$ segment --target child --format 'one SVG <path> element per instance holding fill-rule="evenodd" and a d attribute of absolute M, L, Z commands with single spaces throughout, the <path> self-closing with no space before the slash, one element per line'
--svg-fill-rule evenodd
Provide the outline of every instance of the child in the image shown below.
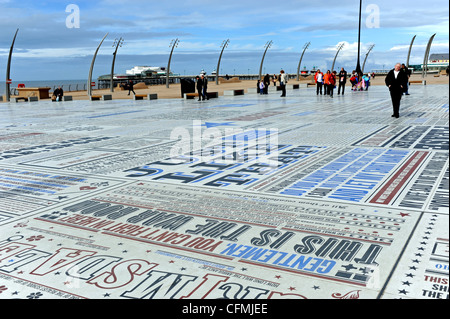
<path fill-rule="evenodd" d="M 259 87 L 261 96 L 263 93 L 264 95 L 264 86 L 265 88 L 264 83 L 263 81 L 258 81 L 259 83 Z"/>

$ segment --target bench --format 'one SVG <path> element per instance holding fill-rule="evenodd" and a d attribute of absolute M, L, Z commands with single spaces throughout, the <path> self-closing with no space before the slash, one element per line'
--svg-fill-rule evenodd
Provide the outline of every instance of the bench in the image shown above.
<path fill-rule="evenodd" d="M 16 103 L 20 101 L 21 100 L 25 101 L 26 102 L 28 101 L 28 97 L 14 97 L 9 100 L 12 102 L 16 102 Z"/>
<path fill-rule="evenodd" d="M 229 96 L 244 95 L 244 89 L 234 89 L 232 90 L 225 90 L 224 93 L 225 96 Z"/>
<path fill-rule="evenodd" d="M 198 93 L 185 93 L 184 96 L 185 99 L 193 99 L 199 96 Z M 207 97 L 210 98 L 218 98 L 218 92 L 207 92 Z"/>
<path fill-rule="evenodd" d="M 423 81 L 421 80 L 412 80 L 414 81 L 409 81 L 410 84 L 423 84 Z"/>
<path fill-rule="evenodd" d="M 28 101 L 31 102 L 35 102 L 39 101 L 39 98 L 36 96 L 30 96 L 29 98 L 28 96 Z"/>
<path fill-rule="evenodd" d="M 73 99 L 73 97 L 71 96 L 63 96 L 63 101 L 72 101 Z"/>
<path fill-rule="evenodd" d="M 299 89 L 300 87 L 300 85 L 298 84 L 290 84 L 286 85 L 286 88 L 289 89 Z"/>
<path fill-rule="evenodd" d="M 104 101 L 108 100 L 112 100 L 112 95 L 91 95 L 90 98 L 91 101 L 103 100 Z"/>
<path fill-rule="evenodd" d="M 149 100 L 153 100 L 158 99 L 157 94 L 138 94 L 134 95 L 134 100 L 141 100 L 145 99 L 145 98 Z"/>

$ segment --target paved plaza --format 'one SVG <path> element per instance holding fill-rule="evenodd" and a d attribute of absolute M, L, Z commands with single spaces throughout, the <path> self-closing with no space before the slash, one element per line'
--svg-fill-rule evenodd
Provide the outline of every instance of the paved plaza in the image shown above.
<path fill-rule="evenodd" d="M 276 299 L 280 298 L 317 299 L 448 299 L 449 259 L 449 85 L 413 85 L 401 101 L 400 119 L 393 118 L 389 92 L 385 86 L 371 86 L 368 91 L 353 92 L 347 87 L 345 95 L 317 96 L 314 88 L 288 89 L 285 99 L 272 90 L 267 96 L 251 93 L 238 96 L 221 96 L 204 101 L 178 99 L 0 103 L 0 299 L 64 298 L 121 299 Z"/>

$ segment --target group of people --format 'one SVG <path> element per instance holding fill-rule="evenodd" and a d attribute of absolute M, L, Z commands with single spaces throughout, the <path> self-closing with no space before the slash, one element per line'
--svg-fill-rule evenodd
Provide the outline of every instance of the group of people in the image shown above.
<path fill-rule="evenodd" d="M 196 77 L 196 86 L 198 94 L 198 101 L 207 100 L 209 100 L 209 98 L 207 94 L 208 80 L 206 76 L 205 78 L 205 74 L 202 73 L 202 74 Z"/>
<path fill-rule="evenodd" d="M 276 86 L 278 80 L 280 83 L 280 88 L 282 92 L 281 96 L 279 97 L 286 97 L 286 85 L 288 82 L 288 77 L 287 72 L 286 74 L 284 70 L 281 70 L 279 75 L 277 76 L 274 74 L 272 78 L 273 85 Z M 257 81 L 257 87 L 258 91 L 261 95 L 266 94 L 268 94 L 268 89 L 270 85 L 271 77 L 267 73 L 262 79 Z"/>
<path fill-rule="evenodd" d="M 336 81 L 337 75 L 336 71 L 331 72 L 329 69 L 324 75 L 319 69 L 318 69 L 314 76 L 314 80 L 316 84 L 316 94 L 321 96 L 324 92 L 324 95 L 328 95 L 333 98 L 333 91 L 336 85 Z M 342 87 L 339 87 L 339 91 L 340 89 Z"/>
<path fill-rule="evenodd" d="M 362 91 L 366 90 L 367 91 L 370 85 L 370 82 L 371 76 L 368 72 L 368 74 L 359 74 L 354 70 L 351 77 L 350 76 L 350 81 L 352 85 L 352 90 L 355 91 Z"/>

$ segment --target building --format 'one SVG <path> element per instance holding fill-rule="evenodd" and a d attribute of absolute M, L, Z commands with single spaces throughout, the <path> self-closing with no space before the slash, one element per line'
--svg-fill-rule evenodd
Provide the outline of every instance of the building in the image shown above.
<path fill-rule="evenodd" d="M 429 56 L 428 63 L 428 70 L 445 70 L 449 65 L 449 53 L 435 53 L 437 54 L 432 54 Z M 421 66 L 423 69 L 423 64 Z"/>

